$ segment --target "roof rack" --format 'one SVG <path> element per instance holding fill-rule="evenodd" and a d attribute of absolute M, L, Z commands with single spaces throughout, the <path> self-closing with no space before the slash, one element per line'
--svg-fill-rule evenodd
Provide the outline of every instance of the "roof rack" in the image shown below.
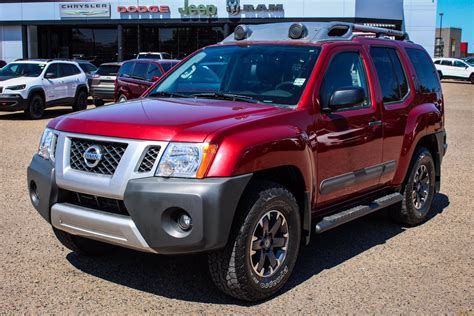
<path fill-rule="evenodd" d="M 360 36 L 374 36 L 378 38 L 393 37 L 397 40 L 409 40 L 409 36 L 406 32 L 385 28 L 369 26 L 345 22 L 339 22 L 314 22 L 294 23 L 290 22 L 253 25 L 240 25 L 235 28 L 234 33 L 223 40 L 221 43 L 249 41 L 286 41 L 291 40 L 307 42 L 337 41 L 342 40 L 351 40 L 355 37 Z"/>

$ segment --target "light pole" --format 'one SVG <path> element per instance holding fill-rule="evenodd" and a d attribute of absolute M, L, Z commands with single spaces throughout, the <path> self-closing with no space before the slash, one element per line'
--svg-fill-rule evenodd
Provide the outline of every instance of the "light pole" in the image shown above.
<path fill-rule="evenodd" d="M 442 39 L 442 22 L 444 13 L 439 13 L 440 19 L 439 37 L 439 49 L 440 57 L 443 57 L 444 53 L 444 47 Z"/>

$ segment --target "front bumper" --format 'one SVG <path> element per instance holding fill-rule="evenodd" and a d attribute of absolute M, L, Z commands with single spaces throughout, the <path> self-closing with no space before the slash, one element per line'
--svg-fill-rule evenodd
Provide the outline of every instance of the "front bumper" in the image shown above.
<path fill-rule="evenodd" d="M 178 254 L 204 252 L 224 247 L 229 235 L 237 205 L 244 190 L 252 175 L 250 174 L 234 177 L 201 179 L 168 179 L 153 177 L 128 180 L 123 201 L 130 216 L 120 215 L 71 204 L 64 200 L 63 190 L 57 186 L 55 179 L 55 170 L 51 163 L 35 155 L 28 169 L 28 185 L 31 193 L 32 183 L 36 186 L 39 199 L 32 198 L 32 203 L 42 217 L 58 229 L 74 234 L 146 252 L 157 252 L 165 254 Z M 188 231 L 182 231 L 175 223 L 173 213 L 184 211 L 192 217 L 192 228 Z M 82 192 L 90 194 L 95 192 Z"/>
<path fill-rule="evenodd" d="M 26 99 L 24 99 L 21 95 L 11 94 L 7 95 L 3 94 L 5 95 L 0 95 L 0 111 L 13 111 L 24 110 L 28 107 L 28 103 Z"/>

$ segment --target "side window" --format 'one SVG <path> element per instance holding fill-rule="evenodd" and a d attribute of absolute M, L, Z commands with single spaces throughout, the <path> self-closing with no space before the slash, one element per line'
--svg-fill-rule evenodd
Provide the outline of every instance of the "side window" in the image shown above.
<path fill-rule="evenodd" d="M 452 66 L 452 62 L 449 60 L 442 60 L 441 63 L 441 65 Z"/>
<path fill-rule="evenodd" d="M 434 64 L 439 64 L 442 62 L 440 60 L 436 60 L 435 62 L 434 60 Z"/>
<path fill-rule="evenodd" d="M 323 79 L 319 93 L 321 108 L 327 108 L 329 105 L 329 101 L 334 91 L 343 88 L 356 87 L 360 87 L 364 89 L 366 97 L 366 99 L 363 103 L 350 108 L 349 109 L 365 107 L 369 106 L 368 98 L 369 94 L 364 66 L 359 52 L 342 52 L 335 55 L 330 62 Z"/>
<path fill-rule="evenodd" d="M 150 64 L 150 65 L 147 71 L 146 76 L 146 80 L 151 81 L 154 76 L 159 77 L 163 76 L 162 75 L 162 72 L 158 66 L 154 64 Z"/>
<path fill-rule="evenodd" d="M 55 78 L 60 78 L 62 76 L 62 72 L 60 70 L 59 64 L 57 63 L 55 63 L 50 65 L 45 73 L 53 73 L 55 74 Z"/>
<path fill-rule="evenodd" d="M 383 96 L 383 101 L 386 103 L 401 101 L 408 93 L 408 84 L 405 73 L 397 53 L 393 48 L 373 47 L 369 50 L 376 69 Z"/>
<path fill-rule="evenodd" d="M 80 71 L 75 65 L 71 64 L 60 64 L 63 71 L 63 75 L 64 77 L 69 76 L 76 75 L 80 73 Z"/>
<path fill-rule="evenodd" d="M 136 79 L 145 79 L 147 70 L 149 65 L 148 63 L 142 63 L 138 62 L 140 63 L 136 63 L 135 68 L 134 66 L 132 77 Z"/>
<path fill-rule="evenodd" d="M 440 87 L 437 72 L 435 68 L 431 62 L 430 58 L 426 52 L 422 50 L 410 48 L 407 48 L 406 51 L 409 58 L 415 70 L 416 75 L 417 79 L 418 89 L 421 92 L 429 93 L 439 91 Z"/>
<path fill-rule="evenodd" d="M 462 61 L 456 61 L 458 60 L 454 61 L 454 65 L 455 67 L 464 68 L 466 67 L 466 63 L 465 65 Z"/>
<path fill-rule="evenodd" d="M 129 63 L 124 63 L 121 67 L 119 71 L 118 77 L 130 77 L 133 67 L 135 63 L 136 62 L 127 62 Z"/>

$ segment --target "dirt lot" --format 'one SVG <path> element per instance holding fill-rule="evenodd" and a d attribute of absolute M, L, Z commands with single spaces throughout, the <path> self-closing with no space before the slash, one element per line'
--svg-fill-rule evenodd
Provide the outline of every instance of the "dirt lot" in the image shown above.
<path fill-rule="evenodd" d="M 56 240 L 49 225 L 39 216 L 31 205 L 26 190 L 26 168 L 37 147 L 41 132 L 49 119 L 58 115 L 68 113 L 68 109 L 48 109 L 47 119 L 36 121 L 25 120 L 21 114 L 0 114 L 0 241 L 0 313 L 114 313 L 260 313 L 278 312 L 288 314 L 298 312 L 309 313 L 441 313 L 472 314 L 474 305 L 474 261 L 473 170 L 474 152 L 473 131 L 474 85 L 462 83 L 444 82 L 449 149 L 443 165 L 442 192 L 435 197 L 433 215 L 425 224 L 415 228 L 403 229 L 379 215 L 359 220 L 336 229 L 313 239 L 309 247 L 303 249 L 291 280 L 282 293 L 271 300 L 258 304 L 243 304 L 225 296 L 216 290 L 208 277 L 205 257 L 169 257 L 145 254 L 124 250 L 113 256 L 92 259 L 78 256 L 61 246 Z"/>

